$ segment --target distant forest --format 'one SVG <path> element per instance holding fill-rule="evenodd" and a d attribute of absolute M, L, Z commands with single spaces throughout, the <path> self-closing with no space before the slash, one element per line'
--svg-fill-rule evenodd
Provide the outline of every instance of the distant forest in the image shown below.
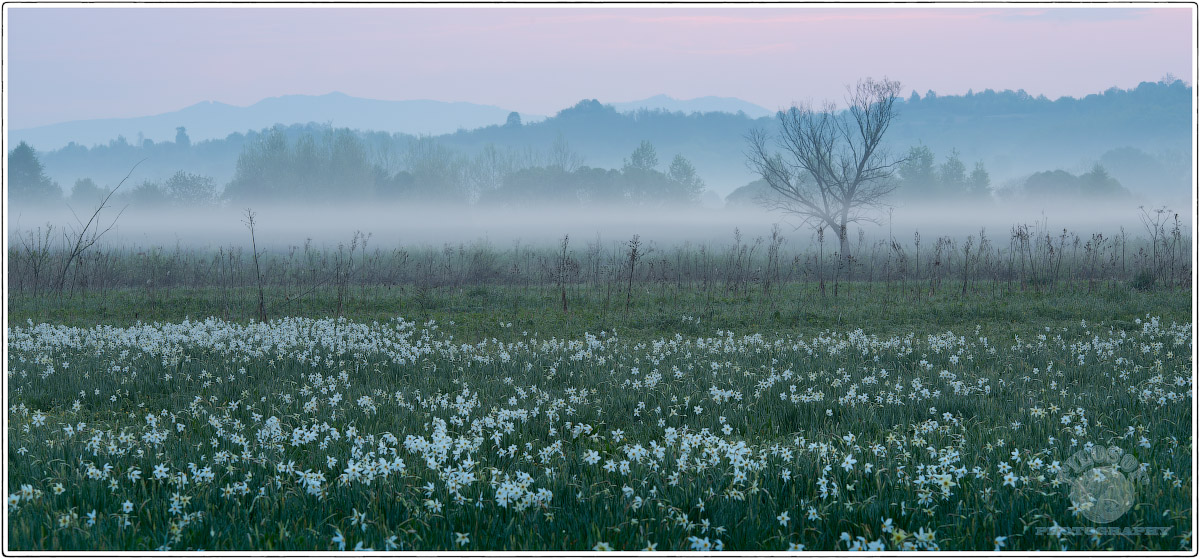
<path fill-rule="evenodd" d="M 172 143 L 119 137 L 91 148 L 75 144 L 41 153 L 22 143 L 8 151 L 10 199 L 16 205 L 70 201 L 73 207 L 90 207 L 141 161 L 117 197 L 129 204 L 193 206 L 225 203 L 374 201 L 525 206 L 539 204 L 659 206 L 721 202 L 714 193 L 730 193 L 729 204 L 750 202 L 760 186 L 745 165 L 746 133 L 755 128 L 774 130 L 774 118 L 752 119 L 741 113 L 622 112 L 593 100 L 585 100 L 539 123 L 523 123 L 515 112 L 506 124 L 436 136 L 417 136 L 331 127 L 317 123 L 282 125 L 255 131 L 235 132 L 222 139 L 192 142 L 182 127 Z M 908 157 L 898 175 L 900 200 L 919 201 L 957 199 L 979 202 L 1005 197 L 1178 199 L 1189 195 L 1191 184 L 1191 87 L 1179 80 L 1168 78 L 1127 90 L 1115 88 L 1079 99 L 1034 97 L 1022 91 L 986 91 L 957 96 L 912 93 L 899 104 L 899 117 L 886 135 L 892 151 Z"/>

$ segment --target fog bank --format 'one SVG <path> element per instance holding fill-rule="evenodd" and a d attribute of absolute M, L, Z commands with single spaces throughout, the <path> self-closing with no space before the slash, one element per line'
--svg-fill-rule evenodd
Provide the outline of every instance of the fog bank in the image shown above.
<path fill-rule="evenodd" d="M 769 234 L 776 223 L 789 243 L 815 243 L 815 230 L 792 215 L 758 209 L 625 210 L 611 211 L 548 208 L 511 210 L 425 206 L 372 207 L 255 207 L 257 244 L 262 248 L 285 249 L 311 241 L 315 247 L 336 247 L 338 243 L 349 243 L 356 231 L 371 235 L 369 243 L 376 248 L 485 242 L 494 246 L 555 244 L 569 234 L 573 243 L 626 241 L 636 234 L 645 241 L 661 244 L 727 244 L 738 230 L 745 242 Z M 943 207 L 899 207 L 874 213 L 877 222 L 851 225 L 851 241 L 857 243 L 860 233 L 867 242 L 893 237 L 906 244 L 917 231 L 925 240 L 945 236 L 964 238 L 984 230 L 991 240 L 1010 237 L 1014 225 L 1026 225 L 1057 236 L 1064 228 L 1081 236 L 1102 233 L 1107 237 L 1124 231 L 1131 236 L 1146 235 L 1137 205 L 1042 207 L 1011 205 Z M 130 207 L 118 216 L 116 208 L 103 211 L 100 222 L 104 227 L 116 220 L 115 226 L 102 240 L 108 246 L 159 246 L 195 248 L 250 245 L 244 208 L 220 208 L 203 210 L 145 209 Z M 19 243 L 15 236 L 50 223 L 57 232 L 79 227 L 74 216 L 65 208 L 58 210 L 22 210 L 8 215 L 9 246 Z M 1175 208 L 1188 235 L 1192 225 L 1188 208 Z M 834 231 L 826 230 L 826 241 L 836 246 Z M 84 222 L 91 215 L 78 215 Z"/>

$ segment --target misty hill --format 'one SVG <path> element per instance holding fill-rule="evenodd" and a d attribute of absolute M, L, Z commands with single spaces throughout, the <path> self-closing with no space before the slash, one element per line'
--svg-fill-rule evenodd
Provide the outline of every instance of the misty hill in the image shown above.
<path fill-rule="evenodd" d="M 979 161 L 987 168 L 994 190 L 1021 183 L 1035 173 L 1060 169 L 1079 176 L 1100 162 L 1133 195 L 1188 197 L 1190 185 L 1192 88 L 1181 82 L 1147 82 L 1128 90 L 1115 88 L 1079 99 L 1034 97 L 1022 91 L 987 91 L 958 96 L 911 95 L 898 105 L 899 116 L 886 136 L 891 149 L 902 156 L 915 146 L 927 146 L 936 156 L 938 165 L 954 150 L 969 170 Z M 488 149 L 519 156 L 524 165 L 543 165 L 555 152 L 587 167 L 620 169 L 644 140 L 653 144 L 664 167 L 678 154 L 689 160 L 708 188 L 723 196 L 755 179 L 745 164 L 745 134 L 753 128 L 776 129 L 774 118 L 724 112 L 690 113 L 643 109 L 624 113 L 614 106 L 587 99 L 543 121 L 501 124 L 508 113 L 495 124 L 426 138 L 369 131 L 383 127 L 379 118 L 353 132 L 365 145 L 372 163 L 388 176 L 411 169 L 427 154 L 436 153 L 446 161 L 463 161 L 481 157 Z M 266 128 L 230 134 L 218 140 L 134 144 L 124 138 L 89 148 L 77 144 L 40 154 L 47 175 L 69 192 L 76 179 L 90 177 L 99 185 L 115 185 L 138 160 L 146 159 L 134 179 L 163 180 L 180 170 L 210 176 L 221 188 L 233 178 L 239 155 L 268 132 Z M 308 133 L 330 134 L 335 128 L 315 125 L 285 127 L 289 139 Z M 337 120 L 333 127 L 355 128 Z M 322 122 L 314 117 L 304 122 Z"/>
<path fill-rule="evenodd" d="M 1168 84 L 1147 82 L 1132 90 L 1113 89 L 1079 99 L 1066 97 L 1053 101 L 1018 91 L 987 91 L 960 96 L 914 95 L 898 104 L 899 117 L 888 132 L 887 143 L 900 156 L 913 146 L 924 145 L 943 158 L 954 150 L 968 166 L 983 162 L 995 187 L 1040 171 L 1063 169 L 1077 174 L 1085 172 L 1113 150 L 1125 150 L 1108 158 L 1124 169 L 1151 168 L 1161 176 L 1161 166 L 1178 167 L 1178 161 L 1190 162 L 1192 89 L 1179 81 Z M 773 117 L 752 118 L 728 113 L 691 113 L 641 110 L 622 114 L 614 106 L 587 99 L 544 121 L 516 128 L 491 127 L 441 136 L 438 141 L 459 150 L 472 153 L 487 145 L 547 148 L 560 133 L 590 166 L 619 167 L 643 139 L 651 142 L 664 157 L 679 153 L 691 160 L 707 186 L 722 196 L 756 179 L 745 165 L 745 134 L 754 127 L 774 131 L 778 125 Z M 1130 188 L 1148 189 L 1153 193 L 1178 192 L 1187 182 L 1149 180 L 1112 170 L 1115 176 Z"/>
<path fill-rule="evenodd" d="M 358 98 L 337 92 L 318 96 L 292 95 L 268 98 L 244 108 L 212 101 L 195 104 L 180 110 L 152 116 L 75 121 L 10 131 L 10 140 L 14 145 L 23 141 L 40 150 L 58 149 L 72 142 L 84 146 L 102 144 L 121 136 L 139 146 L 147 139 L 157 142 L 174 140 L 177 127 L 185 127 L 192 141 L 224 138 L 232 132 L 263 129 L 279 124 L 318 122 L 338 127 L 416 134 L 440 134 L 504 123 L 511 111 L 499 107 L 460 102 L 421 100 L 392 101 Z M 521 114 L 524 121 L 542 120 L 544 116 Z"/>
<path fill-rule="evenodd" d="M 619 112 L 635 112 L 639 110 L 662 110 L 670 112 L 694 113 L 723 112 L 735 114 L 740 111 L 751 118 L 758 118 L 766 116 L 772 116 L 774 112 L 758 105 L 735 98 L 708 96 L 685 100 L 680 100 L 664 95 L 657 95 L 643 100 L 610 104 Z"/>
<path fill-rule="evenodd" d="M 1086 172 L 1097 162 L 1129 169 L 1155 166 L 1137 154 L 1108 152 L 1129 148 L 1148 154 L 1168 166 L 1177 165 L 1182 158 L 1190 168 L 1191 150 L 1191 116 L 1192 88 L 1178 80 L 1171 83 L 1144 82 L 1134 89 L 1111 88 L 1101 93 L 1078 98 L 1065 97 L 1052 101 L 1043 96 L 1033 97 L 1022 90 L 998 92 L 991 90 L 959 96 L 938 96 L 931 91 L 920 97 L 914 92 L 900 108 L 900 117 L 889 131 L 894 146 L 924 145 L 941 155 L 956 149 L 965 162 L 983 161 L 994 179 L 1004 180 L 1024 177 L 1039 171 L 1062 169 L 1077 173 Z M 1168 191 L 1182 185 L 1146 183 L 1145 188 Z M 1130 175 L 1117 177 L 1123 182 L 1139 182 Z"/>

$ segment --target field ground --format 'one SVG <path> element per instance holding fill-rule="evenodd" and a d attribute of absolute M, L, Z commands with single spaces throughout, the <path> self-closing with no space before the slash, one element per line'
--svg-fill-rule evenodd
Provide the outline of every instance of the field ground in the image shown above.
<path fill-rule="evenodd" d="M 1047 293 L 998 286 L 928 293 L 925 287 L 843 282 L 836 297 L 810 283 L 725 291 L 635 283 L 630 295 L 622 287 L 567 287 L 567 313 L 555 287 L 357 288 L 342 302 L 344 320 L 326 319 L 339 304 L 329 291 L 285 303 L 283 291 L 267 292 L 268 324 L 253 322 L 255 291 L 109 291 L 103 296 L 51 298 L 8 295 L 8 465 L 9 549 L 402 550 L 641 550 L 935 549 L 950 550 L 1175 550 L 1192 548 L 1192 293 L 1187 290 L 1133 290 L 1121 284 L 1065 285 Z M 1094 464 L 1079 461 L 1095 445 L 1111 449 Z"/>
<path fill-rule="evenodd" d="M 627 311 L 625 285 L 609 290 L 607 285 L 574 286 L 567 289 L 568 312 L 562 312 L 561 292 L 553 286 L 475 286 L 428 288 L 412 285 L 355 287 L 343 303 L 341 316 L 356 322 L 388 321 L 400 315 L 409 320 L 437 320 L 443 330 L 466 342 L 509 334 L 497 324 L 511 322 L 517 330 L 575 338 L 617 328 L 624 337 L 651 338 L 674 334 L 711 335 L 716 329 L 806 336 L 827 329 L 849 331 L 860 328 L 879 335 L 914 332 L 922 334 L 981 327 L 997 333 L 1016 332 L 1034 324 L 1053 326 L 1100 320 L 1119 328 L 1131 328 L 1134 320 L 1151 313 L 1168 321 L 1187 322 L 1191 317 L 1191 291 L 1171 289 L 1140 291 L 1119 283 L 1103 283 L 1090 289 L 1085 281 L 1043 292 L 1003 282 L 974 288 L 964 297 L 953 287 L 943 287 L 930 296 L 926 282 L 904 286 L 870 282 L 841 283 L 835 297 L 833 283 L 827 283 L 824 296 L 815 282 L 793 283 L 765 291 L 760 287 L 739 290 L 694 288 L 635 283 Z M 256 316 L 256 291 L 250 287 L 228 290 L 204 289 L 115 290 L 74 297 L 34 297 L 19 293 L 9 294 L 8 324 L 13 325 L 46 322 L 82 327 L 100 324 L 123 326 L 155 321 L 175 322 L 212 316 L 244 324 Z M 286 316 L 337 317 L 337 294 L 329 289 L 289 301 L 290 290 L 268 287 L 265 297 L 268 318 Z M 680 320 L 686 315 L 700 322 Z"/>

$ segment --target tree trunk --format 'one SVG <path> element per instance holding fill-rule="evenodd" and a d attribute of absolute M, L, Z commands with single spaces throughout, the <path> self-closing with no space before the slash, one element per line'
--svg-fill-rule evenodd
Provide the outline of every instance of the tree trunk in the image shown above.
<path fill-rule="evenodd" d="M 850 254 L 850 246 L 847 219 L 848 217 L 844 212 L 841 217 L 841 222 L 836 229 L 839 238 L 840 246 L 839 251 L 842 258 L 849 258 Z"/>

